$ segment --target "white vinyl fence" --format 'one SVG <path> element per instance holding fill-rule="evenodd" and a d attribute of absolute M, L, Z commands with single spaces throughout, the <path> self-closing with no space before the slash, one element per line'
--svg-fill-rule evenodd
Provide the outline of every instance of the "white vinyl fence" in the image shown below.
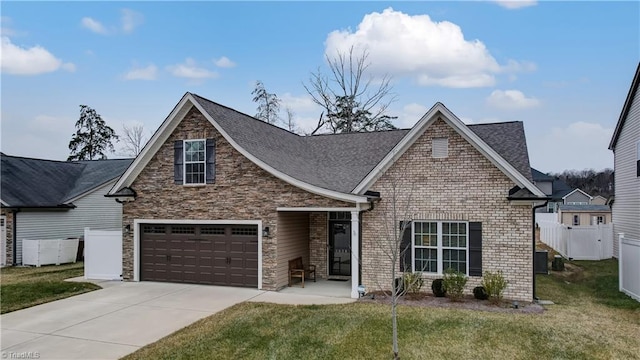
<path fill-rule="evenodd" d="M 546 222 L 554 222 L 558 223 L 558 214 L 556 213 L 535 213 L 535 220 L 538 225 L 540 221 Z"/>
<path fill-rule="evenodd" d="M 619 256 L 619 285 L 620 291 L 628 295 L 636 300 L 640 301 L 640 240 L 625 238 L 623 233 L 620 233 L 618 238 L 620 251 Z"/>
<path fill-rule="evenodd" d="M 76 262 L 79 241 L 76 237 L 69 239 L 46 239 L 42 240 L 26 239 L 22 239 L 22 265 L 34 265 L 39 268 L 42 265 L 57 265 Z"/>
<path fill-rule="evenodd" d="M 611 258 L 613 255 L 613 228 L 611 224 L 602 224 L 590 226 L 573 226 L 569 227 L 555 222 L 539 221 L 540 237 L 541 241 L 555 250 L 564 257 L 576 260 L 598 260 Z"/>
<path fill-rule="evenodd" d="M 85 279 L 121 280 L 122 271 L 122 231 L 91 230 L 85 227 L 84 245 L 85 257 L 84 275 Z"/>

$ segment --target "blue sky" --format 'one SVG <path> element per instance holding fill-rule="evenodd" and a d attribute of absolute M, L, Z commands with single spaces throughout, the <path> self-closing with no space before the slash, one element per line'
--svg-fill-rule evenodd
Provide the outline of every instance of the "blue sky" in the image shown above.
<path fill-rule="evenodd" d="M 187 90 L 251 115 L 256 112 L 251 93 L 256 80 L 261 80 L 269 92 L 274 92 L 293 113 L 300 129 L 311 130 L 320 113 L 302 87 L 312 70 L 326 67 L 324 56 L 353 46 L 368 49 L 372 76 L 391 75 L 396 99 L 389 110 L 399 127 L 410 127 L 438 100 L 466 122 L 473 123 L 520 120 L 524 122 L 532 166 L 546 173 L 574 169 L 613 167 L 613 155 L 606 149 L 640 57 L 640 2 L 512 2 L 490 1 L 456 2 L 29 2 L 1 2 L 2 17 L 1 120 L 1 149 L 6 154 L 64 160 L 69 154 L 67 146 L 79 115 L 80 103 L 93 107 L 120 134 L 123 125 L 143 124 L 147 132 L 154 132 Z"/>

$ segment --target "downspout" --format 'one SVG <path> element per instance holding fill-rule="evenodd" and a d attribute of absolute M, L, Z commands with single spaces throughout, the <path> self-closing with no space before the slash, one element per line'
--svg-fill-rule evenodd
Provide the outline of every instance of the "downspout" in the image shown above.
<path fill-rule="evenodd" d="M 17 265 L 16 259 L 17 261 L 17 213 L 20 212 L 20 209 L 12 209 L 12 240 L 13 244 L 12 249 L 12 265 L 15 266 Z"/>
<path fill-rule="evenodd" d="M 536 246 L 536 238 L 535 240 L 536 224 L 535 217 L 536 209 L 546 207 L 549 201 L 545 200 L 544 204 L 538 205 L 534 205 L 532 208 L 532 256 L 533 264 L 532 269 L 533 291 L 533 302 L 540 300 L 536 296 L 536 273 L 535 268 Z"/>

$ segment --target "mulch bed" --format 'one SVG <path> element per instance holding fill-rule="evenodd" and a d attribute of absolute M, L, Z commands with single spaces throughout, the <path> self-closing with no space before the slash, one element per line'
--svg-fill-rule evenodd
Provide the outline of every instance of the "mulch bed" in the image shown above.
<path fill-rule="evenodd" d="M 408 294 L 398 300 L 398 304 L 410 306 L 435 307 L 442 308 L 461 309 L 485 311 L 493 312 L 510 313 L 539 314 L 544 312 L 544 308 L 539 304 L 528 302 L 518 302 L 518 309 L 514 308 L 512 302 L 504 301 L 498 304 L 494 304 L 486 300 L 478 300 L 471 296 L 466 296 L 458 301 L 452 301 L 448 298 L 444 297 L 436 297 L 430 294 L 424 293 Z M 366 295 L 357 301 L 366 303 L 391 304 L 391 296 L 381 292 L 374 292 Z M 372 299 L 372 293 L 375 297 Z"/>

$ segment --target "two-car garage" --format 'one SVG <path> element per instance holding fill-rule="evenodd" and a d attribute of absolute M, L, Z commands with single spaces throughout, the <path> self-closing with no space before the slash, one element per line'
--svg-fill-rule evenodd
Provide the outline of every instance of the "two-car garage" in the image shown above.
<path fill-rule="evenodd" d="M 151 281 L 179 282 L 216 285 L 254 287 L 258 286 L 258 225 L 205 224 L 140 223 L 139 227 L 140 245 L 140 281 Z"/>

